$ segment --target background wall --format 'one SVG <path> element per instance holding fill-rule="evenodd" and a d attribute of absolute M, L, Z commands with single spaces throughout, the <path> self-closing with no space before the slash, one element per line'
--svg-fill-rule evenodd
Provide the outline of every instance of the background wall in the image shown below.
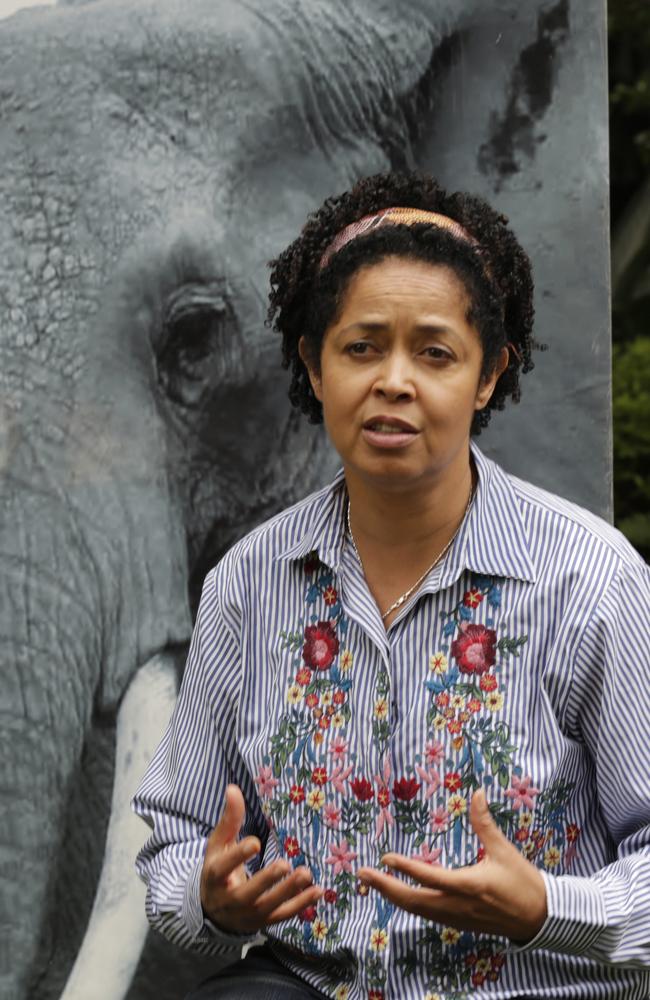
<path fill-rule="evenodd" d="M 275 339 L 263 327 L 267 259 L 296 235 L 308 211 L 364 173 L 419 165 L 451 186 L 480 192 L 508 214 L 532 257 L 537 278 L 537 337 L 550 345 L 524 383 L 522 404 L 496 416 L 480 444 L 510 470 L 608 516 L 611 512 L 605 21 L 602 0 L 458 2 L 451 0 L 251 0 L 93 0 L 84 4 L 22 11 L 0 22 L 0 610 L 3 725 L 0 848 L 8 877 L 3 885 L 1 994 L 15 998 L 172 1000 L 209 966 L 150 936 L 145 947 L 141 889 L 131 873 L 132 846 L 147 834 L 123 812 L 170 711 L 203 575 L 237 536 L 329 478 L 335 462 L 318 433 L 289 416 Z M 114 770 L 116 811 L 106 848 Z"/>

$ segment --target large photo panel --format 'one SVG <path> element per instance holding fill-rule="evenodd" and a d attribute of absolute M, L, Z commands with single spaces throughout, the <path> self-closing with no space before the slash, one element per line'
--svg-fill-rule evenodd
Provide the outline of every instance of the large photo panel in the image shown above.
<path fill-rule="evenodd" d="M 233 542 L 255 525 L 329 480 L 337 464 L 320 431 L 290 412 L 278 338 L 264 326 L 269 259 L 296 236 L 309 211 L 368 172 L 416 167 L 430 171 L 448 187 L 481 193 L 506 214 L 534 262 L 538 337 L 549 346 L 523 381 L 523 402 L 495 416 L 479 444 L 509 470 L 607 516 L 610 511 L 610 464 L 605 13 L 602 0 L 94 0 L 0 13 L 0 601 L 2 702 L 0 820 L 3 867 L 1 995 L 17 1000 L 174 1000 L 215 963 L 179 950 L 147 931 L 143 889 L 133 872 L 133 859 L 147 832 L 128 804 L 172 710 L 204 575 Z"/>

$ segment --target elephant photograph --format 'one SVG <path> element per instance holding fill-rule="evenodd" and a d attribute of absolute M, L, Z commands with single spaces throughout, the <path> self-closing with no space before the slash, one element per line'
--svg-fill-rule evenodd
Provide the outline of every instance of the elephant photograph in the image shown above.
<path fill-rule="evenodd" d="M 171 716 L 205 574 L 245 532 L 332 479 L 339 466 L 321 431 L 291 409 L 279 338 L 267 327 L 268 261 L 296 237 L 307 214 L 362 176 L 388 170 L 425 170 L 447 187 L 482 194 L 507 216 L 533 261 L 536 289 L 536 369 L 524 382 L 521 405 L 495 417 L 480 446 L 507 469 L 611 519 L 608 171 L 604 3 L 592 0 L 72 0 L 0 13 L 0 594 L 3 769 L 0 811 L 2 871 L 0 997 L 22 1000 L 176 1000 L 214 966 L 214 961 L 180 950 L 149 930 L 134 860 L 148 833 L 129 803 Z"/>

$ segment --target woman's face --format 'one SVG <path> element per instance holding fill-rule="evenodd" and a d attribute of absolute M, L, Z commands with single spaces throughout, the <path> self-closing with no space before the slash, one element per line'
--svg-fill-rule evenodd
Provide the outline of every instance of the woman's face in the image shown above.
<path fill-rule="evenodd" d="M 353 473 L 385 489 L 409 489 L 439 480 L 455 464 L 467 462 L 470 428 L 475 411 L 485 406 L 509 357 L 504 347 L 493 375 L 481 381 L 483 351 L 478 331 L 467 322 L 468 296 L 462 283 L 449 268 L 392 256 L 360 270 L 351 278 L 337 320 L 327 329 L 322 344 L 320 372 L 308 367 L 313 390 L 322 404 L 325 427 L 348 473 Z M 303 340 L 300 354 L 306 362 Z"/>

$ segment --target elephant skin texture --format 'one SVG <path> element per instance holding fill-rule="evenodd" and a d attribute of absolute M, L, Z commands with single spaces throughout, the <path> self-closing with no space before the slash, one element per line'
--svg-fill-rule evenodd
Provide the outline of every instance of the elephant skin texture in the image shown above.
<path fill-rule="evenodd" d="M 448 158 L 430 148 L 437 106 L 449 113 L 440 93 L 462 50 L 496 24 L 513 25 L 498 94 L 510 95 L 489 134 L 473 138 L 473 160 L 486 193 L 495 192 L 536 155 L 534 135 L 551 99 L 554 81 L 549 77 L 546 105 L 532 100 L 527 127 L 517 113 L 517 88 L 527 90 L 520 50 L 543 37 L 541 81 L 569 31 L 567 0 L 552 7 L 560 21 L 540 34 L 542 3 L 498 3 L 487 20 L 483 0 L 230 0 L 97 0 L 20 13 L 0 23 L 0 595 L 3 781 L 0 838 L 2 868 L 0 995 L 16 1000 L 60 998 L 86 932 L 102 863 L 114 775 L 116 719 L 133 679 L 143 665 L 174 662 L 180 676 L 203 578 L 225 550 L 247 530 L 329 480 L 337 464 L 321 430 L 290 411 L 278 339 L 265 326 L 268 260 L 296 236 L 309 211 L 365 173 L 420 165 L 458 176 Z M 177 998 L 215 964 L 150 936 L 128 995 L 131 1000 Z M 74 996 L 121 1000 L 124 994 L 90 985 Z"/>

